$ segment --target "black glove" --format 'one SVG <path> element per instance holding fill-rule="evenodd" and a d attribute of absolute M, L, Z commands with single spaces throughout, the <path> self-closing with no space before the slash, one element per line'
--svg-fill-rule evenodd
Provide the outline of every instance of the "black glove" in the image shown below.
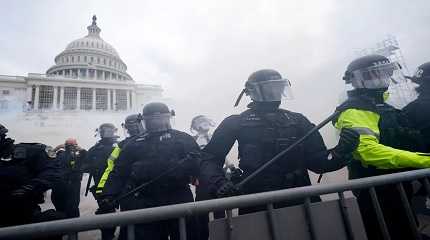
<path fill-rule="evenodd" d="M 111 213 L 115 212 L 117 205 L 114 200 L 112 196 L 106 196 L 98 200 L 98 203 L 99 207 L 96 211 L 95 213 L 96 215 L 99 214 Z"/>
<path fill-rule="evenodd" d="M 239 188 L 235 186 L 233 182 L 229 181 L 226 181 L 225 183 L 221 185 L 221 187 L 217 190 L 216 194 L 218 198 L 229 197 L 241 194 Z"/>
<path fill-rule="evenodd" d="M 15 190 L 10 193 L 10 199 L 16 201 L 21 201 L 30 200 L 31 202 L 35 189 L 35 187 L 34 186 L 30 184 L 26 184 Z"/>
<path fill-rule="evenodd" d="M 339 141 L 337 145 L 333 150 L 333 154 L 339 156 L 343 156 L 349 154 L 351 154 L 358 146 L 360 141 L 359 136 L 360 138 L 360 134 L 353 130 L 348 128 L 343 128 L 341 131 Z"/>

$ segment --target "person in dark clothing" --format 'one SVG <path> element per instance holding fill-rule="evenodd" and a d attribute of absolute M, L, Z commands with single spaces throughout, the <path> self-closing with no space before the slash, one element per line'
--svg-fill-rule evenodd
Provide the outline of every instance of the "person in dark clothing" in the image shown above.
<path fill-rule="evenodd" d="M 410 78 L 419 86 L 416 89 L 418 95 L 417 99 L 413 101 L 403 108 L 402 110 L 408 119 L 409 122 L 412 127 L 420 131 L 424 142 L 424 145 L 422 151 L 426 152 L 430 151 L 430 61 L 419 66 L 414 76 Z"/>
<path fill-rule="evenodd" d="M 80 148 L 77 143 L 76 139 L 70 138 L 65 141 L 64 148 L 58 150 L 56 159 L 60 165 L 61 169 L 61 180 L 53 187 L 51 195 L 51 199 L 57 211 L 63 212 L 68 218 L 79 217 L 80 215 L 79 208 L 81 183 L 83 172 L 82 166 L 86 156 L 86 150 Z"/>
<path fill-rule="evenodd" d="M 14 140 L 6 137 L 7 130 L 4 126 L 0 124 L 0 190 L 1 194 L 0 201 L 0 227 L 19 225 L 45 221 L 56 220 L 62 218 L 61 214 L 57 214 L 52 210 L 42 212 L 39 204 L 44 203 L 44 192 L 52 188 L 55 183 L 59 180 L 60 174 L 59 167 L 56 161 L 50 158 L 47 153 L 49 149 L 47 146 L 39 143 L 24 143 L 14 144 Z"/>
<path fill-rule="evenodd" d="M 106 205 L 112 205 L 115 199 L 162 174 L 166 174 L 143 189 L 120 200 L 121 211 L 154 207 L 189 202 L 193 202 L 193 196 L 189 186 L 191 176 L 196 176 L 198 172 L 198 163 L 196 159 L 189 157 L 189 153 L 194 152 L 199 153 L 199 147 L 191 136 L 183 132 L 172 129 L 169 121 L 173 114 L 164 103 L 149 103 L 144 107 L 142 115 L 145 127 L 147 132 L 133 139 L 122 151 L 104 187 L 103 198 Z M 179 229 L 177 220 L 166 220 L 147 224 L 139 224 L 135 226 L 136 239 L 179 239 Z M 189 239 L 193 239 L 194 232 L 192 219 L 187 219 L 187 231 Z M 122 231 L 119 239 L 124 239 L 126 231 Z"/>
<path fill-rule="evenodd" d="M 351 62 L 348 66 L 343 79 L 346 84 L 351 84 L 353 88 L 348 94 L 348 100 L 336 108 L 340 113 L 337 118 L 333 120 L 334 126 L 339 130 L 347 128 L 356 131 L 360 134 L 360 143 L 353 153 L 353 159 L 348 163 L 349 178 L 353 179 L 380 175 L 420 168 L 430 168 L 430 157 L 414 150 L 421 143 L 420 134 L 410 127 L 408 120 L 402 112 L 385 103 L 384 94 L 388 89 L 391 81 L 400 82 L 396 77 L 403 77 L 399 65 L 380 55 L 367 55 Z M 391 239 L 414 239 L 414 230 L 410 226 L 406 212 L 403 207 L 400 195 L 394 183 L 375 188 Z M 376 239 L 383 239 L 382 231 L 379 227 L 376 215 L 369 192 L 366 190 L 354 191 L 358 203 L 369 240 Z M 412 189 L 410 183 L 403 183 L 406 192 L 409 199 L 412 195 Z"/>
<path fill-rule="evenodd" d="M 419 86 L 415 89 L 419 96 L 401 110 L 406 115 L 411 127 L 418 131 L 421 135 L 422 139 L 422 144 L 420 145 L 421 149 L 413 149 L 422 152 L 430 152 L 430 62 L 426 62 L 418 67 L 414 75 L 409 78 Z M 415 196 L 412 201 L 412 204 L 417 214 L 430 215 L 430 201 L 424 188 L 423 182 L 422 184 L 417 184 L 418 188 Z M 428 223 L 427 218 L 420 218 L 420 222 L 422 221 Z"/>
<path fill-rule="evenodd" d="M 96 189 L 99 184 L 104 172 L 108 165 L 108 159 L 110 155 L 114 149 L 116 145 L 118 136 L 116 136 L 117 128 L 112 124 L 108 123 L 104 123 L 96 130 L 101 138 L 96 144 L 88 150 L 87 157 L 85 161 L 83 169 L 90 174 L 89 181 L 93 178 L 94 184 L 90 189 L 99 206 L 99 210 L 95 214 L 101 214 L 105 213 L 114 212 L 114 209 L 102 209 L 105 211 L 100 211 L 100 199 L 97 193 L 96 194 Z M 110 240 L 114 238 L 115 228 L 107 228 L 105 229 L 101 229 L 102 233 L 102 240 Z"/>
<path fill-rule="evenodd" d="M 311 130 L 314 126 L 306 117 L 301 114 L 279 108 L 282 98 L 289 95 L 290 82 L 274 70 L 260 70 L 251 75 L 245 85 L 244 89 L 236 102 L 238 104 L 243 94 L 249 95 L 253 101 L 248 105 L 248 110 L 240 114 L 227 117 L 216 129 L 211 140 L 203 150 L 214 157 L 203 160 L 201 164 L 200 173 L 201 184 L 208 188 L 213 197 L 223 197 L 241 194 L 249 194 L 311 185 L 308 170 L 318 173 L 332 171 L 342 168 L 350 157 L 350 153 L 358 144 L 358 134 L 347 130 L 342 132 L 338 145 L 333 149 L 328 151 L 321 136 L 318 132 L 310 136 L 304 143 L 287 154 L 282 159 L 271 166 L 249 182 L 239 190 L 232 181 L 226 179 L 223 170 L 225 158 L 235 142 L 238 141 L 239 155 L 239 168 L 243 170 L 242 178 L 246 177 L 287 147 Z M 242 214 L 263 210 L 265 206 L 257 206 L 238 210 Z M 287 206 L 302 203 L 302 200 L 293 201 L 275 204 L 275 207 Z M 319 197 L 312 200 L 318 201 Z"/>

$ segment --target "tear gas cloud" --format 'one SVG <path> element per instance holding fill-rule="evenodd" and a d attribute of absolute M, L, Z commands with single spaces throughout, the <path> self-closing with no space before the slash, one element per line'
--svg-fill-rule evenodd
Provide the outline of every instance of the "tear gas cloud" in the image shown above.
<path fill-rule="evenodd" d="M 3 33 L 0 39 L 0 74 L 25 75 L 29 72 L 42 72 L 51 66 L 53 57 L 64 48 L 67 43 L 83 34 L 90 16 L 97 14 L 102 36 L 115 47 L 128 67 L 128 72 L 136 82 L 161 84 L 168 104 L 176 111 L 175 128 L 188 132 L 191 118 L 199 114 L 207 115 L 219 123 L 227 116 L 244 110 L 249 99 L 244 98 L 238 108 L 231 107 L 248 76 L 254 71 L 265 68 L 274 68 L 292 82 L 294 99 L 282 104 L 288 109 L 304 113 L 312 121 L 317 123 L 330 114 L 339 102 L 339 97 L 345 88 L 341 78 L 347 64 L 356 56 L 354 51 L 372 46 L 390 34 L 397 37 L 408 65 L 412 68 L 429 59 L 430 50 L 427 45 L 430 34 L 427 30 L 429 20 L 428 1 L 420 0 L 413 3 L 386 0 L 378 1 L 364 0 L 359 3 L 336 0 L 322 1 L 238 0 L 205 1 L 193 0 L 184 2 L 168 1 L 78 1 L 58 3 L 51 0 L 33 2 L 6 2 L 4 8 L 8 10 L 0 23 Z M 113 122 L 118 128 L 127 113 L 70 113 L 64 116 L 53 114 L 46 120 L 42 114 L 29 117 L 24 121 L 26 115 L 15 110 L 15 114 L 2 115 L 2 121 L 11 129 L 10 133 L 20 141 L 41 141 L 51 145 L 61 144 L 66 137 L 76 137 L 83 147 L 90 147 L 96 140 L 93 136 L 95 128 L 103 122 Z M 336 141 L 333 128 L 329 125 L 321 130 L 328 145 L 333 146 Z M 47 125 L 58 125 L 47 136 L 43 132 Z"/>

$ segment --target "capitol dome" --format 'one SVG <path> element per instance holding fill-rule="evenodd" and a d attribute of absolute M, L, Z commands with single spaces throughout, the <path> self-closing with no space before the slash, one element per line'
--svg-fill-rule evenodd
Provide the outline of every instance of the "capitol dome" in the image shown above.
<path fill-rule="evenodd" d="M 55 57 L 55 65 L 47 70 L 47 75 L 51 75 L 61 76 L 69 78 L 89 79 L 113 81 L 133 81 L 130 75 L 126 73 L 127 67 L 120 57 L 116 50 L 110 44 L 103 40 L 100 36 L 101 29 L 97 25 L 96 21 L 97 19 L 95 14 L 92 19 L 92 24 L 87 27 L 88 31 L 88 35 L 73 41 L 67 45 L 66 49 Z"/>

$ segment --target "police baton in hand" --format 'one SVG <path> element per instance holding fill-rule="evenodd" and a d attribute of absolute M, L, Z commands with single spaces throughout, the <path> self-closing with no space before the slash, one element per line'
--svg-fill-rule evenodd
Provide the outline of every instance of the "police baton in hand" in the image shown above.
<path fill-rule="evenodd" d="M 90 173 L 87 181 L 86 188 L 84 196 L 86 197 L 88 195 L 90 188 L 91 182 L 93 175 Z"/>
<path fill-rule="evenodd" d="M 121 200 L 142 190 L 158 181 L 163 178 L 167 176 L 182 166 L 182 164 L 191 158 L 191 159 L 196 157 L 196 155 L 201 156 L 201 154 L 199 153 L 189 153 L 186 157 L 181 159 L 173 166 L 169 168 L 165 171 L 148 181 L 143 183 L 130 191 L 112 200 L 114 202 L 112 203 L 117 203 Z"/>
<path fill-rule="evenodd" d="M 235 185 L 238 189 L 242 188 L 244 185 L 254 178 L 263 171 L 270 166 L 280 159 L 286 154 L 295 148 L 308 138 L 310 136 L 316 132 L 327 124 L 340 114 L 340 111 L 336 111 L 319 124 L 315 126 L 308 132 L 302 137 L 287 148 L 279 153 L 270 160 L 261 166 L 256 170 L 240 182 L 239 183 Z"/>

